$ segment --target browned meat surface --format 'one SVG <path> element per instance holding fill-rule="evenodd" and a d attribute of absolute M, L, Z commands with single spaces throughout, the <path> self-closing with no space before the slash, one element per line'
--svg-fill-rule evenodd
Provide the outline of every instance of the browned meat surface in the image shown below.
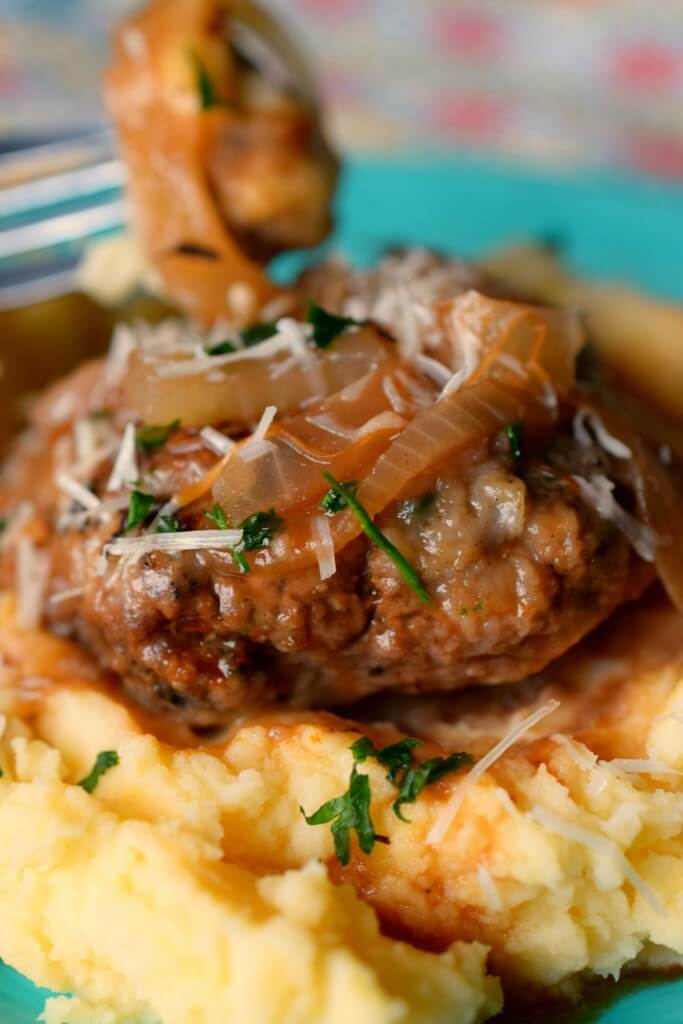
<path fill-rule="evenodd" d="M 238 576 L 228 551 L 150 552 L 137 559 L 103 556 L 104 543 L 124 532 L 127 498 L 111 511 L 79 512 L 55 486 L 55 473 L 74 462 L 74 426 L 101 401 L 97 368 L 89 366 L 41 400 L 31 429 L 19 442 L 4 472 L 2 504 L 11 517 L 2 552 L 3 583 L 11 585 L 16 577 L 16 522 L 50 550 L 50 573 L 46 617 L 52 629 L 79 637 L 147 706 L 172 711 L 202 724 L 211 722 L 246 705 L 289 697 L 296 703 L 339 704 L 390 686 L 407 691 L 448 690 L 476 681 L 495 683 L 522 679 L 561 653 L 624 601 L 636 596 L 651 578 L 651 568 L 636 557 L 622 533 L 583 503 L 570 474 L 609 461 L 602 452 L 580 448 L 563 428 L 543 450 L 534 445 L 517 464 L 503 436 L 478 449 L 455 471 L 444 464 L 413 498 L 394 502 L 378 517 L 377 524 L 415 566 L 434 602 L 430 608 L 419 600 L 384 553 L 361 536 L 338 552 L 336 574 L 323 581 L 316 565 L 288 574 L 253 572 Z M 175 429 L 163 445 L 137 453 L 140 479 L 155 482 L 156 506 L 188 482 L 197 479 L 216 463 L 216 456 L 201 445 L 197 429 Z M 204 529 L 212 501 L 210 493 L 176 513 L 183 529 Z M 112 466 L 112 454 L 100 459 L 87 482 L 95 494 L 106 500 L 105 488 Z M 122 408 L 95 420 L 103 437 L 119 432 L 129 414 Z"/>

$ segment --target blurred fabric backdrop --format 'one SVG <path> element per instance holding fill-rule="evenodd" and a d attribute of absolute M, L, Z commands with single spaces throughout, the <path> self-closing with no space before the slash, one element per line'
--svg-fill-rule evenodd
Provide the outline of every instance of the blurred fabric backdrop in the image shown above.
<path fill-rule="evenodd" d="M 322 0 L 264 0 L 302 39 L 317 70 L 333 136 L 346 150 L 428 152 L 452 147 L 558 168 L 620 166 L 667 177 L 683 178 L 683 0 Z M 136 0 L 0 0 L 0 131 L 6 143 L 10 135 L 41 135 L 101 122 L 100 77 L 113 24 Z"/>

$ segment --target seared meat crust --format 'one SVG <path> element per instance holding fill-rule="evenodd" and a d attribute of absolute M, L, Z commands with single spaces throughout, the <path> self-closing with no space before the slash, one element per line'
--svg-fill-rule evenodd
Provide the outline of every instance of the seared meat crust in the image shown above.
<path fill-rule="evenodd" d="M 477 453 L 456 473 L 444 467 L 419 499 L 396 502 L 377 519 L 378 525 L 416 567 L 435 602 L 432 608 L 421 603 L 383 552 L 361 537 L 337 554 L 337 573 L 322 582 L 317 567 L 281 577 L 254 572 L 236 576 L 228 551 L 167 553 L 156 550 L 134 560 L 102 555 L 105 543 L 123 531 L 127 509 L 120 507 L 97 517 L 73 511 L 54 485 L 56 472 L 73 461 L 73 427 L 97 395 L 96 371 L 89 367 L 42 399 L 30 431 L 19 441 L 4 473 L 2 504 L 6 510 L 24 508 L 24 524 L 41 543 L 47 538 L 51 565 L 46 615 L 52 629 L 79 637 L 144 705 L 208 725 L 245 707 L 285 698 L 299 705 L 339 705 L 388 687 L 414 692 L 456 689 L 473 681 L 498 684 L 524 678 L 567 649 L 622 602 L 638 595 L 651 577 L 650 568 L 636 558 L 624 537 L 583 503 L 566 468 L 587 458 L 565 434 L 556 436 L 552 452 L 533 453 L 518 467 L 500 441 Z M 195 430 L 177 429 L 166 444 L 138 456 L 141 477 L 161 491 L 160 501 L 213 466 L 217 457 L 202 447 Z M 177 513 L 185 529 L 206 529 L 210 495 Z M 16 563 L 11 524 L 4 543 L 1 571 L 7 585 L 14 581 Z M 92 471 L 91 489 L 103 499 L 113 460 L 109 455 Z M 128 414 L 122 408 L 111 413 L 111 426 L 117 432 Z M 55 407 L 68 412 L 58 423 Z"/>

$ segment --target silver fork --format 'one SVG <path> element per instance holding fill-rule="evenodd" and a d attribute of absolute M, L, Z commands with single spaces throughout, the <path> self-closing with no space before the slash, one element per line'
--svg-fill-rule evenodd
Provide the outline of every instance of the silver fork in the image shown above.
<path fill-rule="evenodd" d="M 125 167 L 115 155 L 113 133 L 107 128 L 0 155 L 0 309 L 15 308 L 68 291 L 74 285 L 76 270 L 90 241 L 121 231 L 126 219 L 122 190 L 126 179 Z M 306 62 L 286 32 L 271 17 L 248 1 L 229 19 L 232 44 L 268 80 L 279 87 L 289 88 L 318 112 L 314 85 Z"/>
<path fill-rule="evenodd" d="M 0 156 L 0 309 L 15 308 L 63 293 L 73 287 L 75 271 L 89 242 L 99 237 L 120 231 L 126 219 L 121 191 L 125 181 L 125 168 L 115 156 L 112 135 L 108 129 L 72 136 L 40 145 L 15 149 Z"/>

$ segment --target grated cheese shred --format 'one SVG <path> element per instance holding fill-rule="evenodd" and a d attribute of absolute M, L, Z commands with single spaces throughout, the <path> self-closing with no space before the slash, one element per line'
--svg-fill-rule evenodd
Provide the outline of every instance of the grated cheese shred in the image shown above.
<path fill-rule="evenodd" d="M 645 525 L 619 505 L 613 495 L 614 483 L 603 474 L 594 472 L 589 479 L 576 474 L 571 475 L 583 498 L 596 512 L 600 517 L 611 521 L 625 536 L 638 555 L 645 561 L 653 562 L 656 556 L 657 540 L 655 533 L 649 526 Z"/>
<path fill-rule="evenodd" d="M 115 557 L 140 556 L 156 551 L 160 551 L 174 554 L 187 551 L 208 550 L 226 550 L 241 543 L 243 531 L 239 530 L 203 530 L 164 534 L 146 534 L 135 537 L 118 537 L 104 546 L 104 553 Z"/>
<path fill-rule="evenodd" d="M 438 819 L 432 827 L 427 837 L 428 844 L 433 845 L 443 840 L 458 812 L 468 790 L 497 760 L 527 732 L 543 719 L 559 707 L 559 700 L 551 699 L 515 726 L 483 757 L 475 765 L 459 784 Z"/>
<path fill-rule="evenodd" d="M 535 805 L 530 812 L 530 817 L 548 832 L 577 843 L 593 851 L 610 854 L 617 859 L 625 877 L 651 907 L 660 915 L 666 915 L 667 911 L 657 896 L 644 881 L 617 844 L 608 837 L 578 825 L 556 815 L 540 805 Z"/>
<path fill-rule="evenodd" d="M 107 491 L 119 490 L 123 486 L 132 487 L 139 477 L 136 456 L 136 432 L 135 425 L 131 422 L 126 425 L 110 477 L 106 487 Z"/>
<path fill-rule="evenodd" d="M 55 481 L 57 488 L 67 495 L 87 510 L 95 510 L 100 504 L 100 499 L 91 491 L 82 484 L 64 472 L 58 472 L 55 477 Z"/>
<path fill-rule="evenodd" d="M 206 426 L 199 432 L 199 436 L 206 447 L 217 455 L 222 456 L 226 455 L 235 446 L 235 442 L 219 431 L 210 426 Z"/>
<path fill-rule="evenodd" d="M 328 517 L 324 515 L 318 515 L 312 518 L 311 526 L 315 549 L 316 558 L 318 563 L 321 580 L 325 580 L 336 574 L 336 562 L 334 545 Z"/>
<path fill-rule="evenodd" d="M 503 904 L 496 885 L 488 869 L 480 863 L 477 867 L 477 877 L 488 907 L 492 911 L 496 912 L 502 909 Z"/>

